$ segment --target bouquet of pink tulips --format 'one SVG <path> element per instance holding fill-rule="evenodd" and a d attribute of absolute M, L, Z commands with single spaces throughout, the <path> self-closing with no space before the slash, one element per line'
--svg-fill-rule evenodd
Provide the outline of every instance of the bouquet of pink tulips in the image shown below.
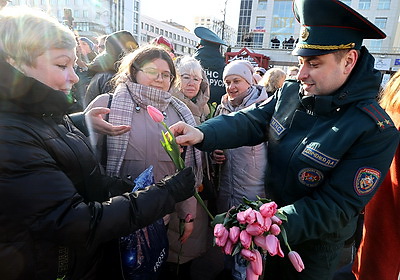
<path fill-rule="evenodd" d="M 280 246 L 280 242 L 277 236 L 281 234 L 284 241 L 289 250 L 288 256 L 297 271 L 303 271 L 304 265 L 298 253 L 291 250 L 287 240 L 286 234 L 282 223 L 287 222 L 287 218 L 282 211 L 278 210 L 278 207 L 276 203 L 267 199 L 260 198 L 256 201 L 251 201 L 243 197 L 244 203 L 231 209 L 226 213 L 220 214 L 214 217 L 209 211 L 204 202 L 196 191 L 194 196 L 210 217 L 214 228 L 215 245 L 220 246 L 225 254 L 234 256 L 239 253 L 241 257 L 248 261 L 246 272 L 246 276 L 247 280 L 257 280 L 262 273 L 262 254 L 268 253 L 273 256 L 277 255 L 284 258 L 284 254 Z M 162 137 L 161 144 L 179 171 L 186 165 L 180 155 L 180 148 L 177 144 L 173 135 L 165 123 L 163 114 L 156 108 L 149 105 L 147 108 L 148 113 L 154 121 L 161 124 L 165 128 L 166 132 L 162 132 Z"/>
<path fill-rule="evenodd" d="M 245 198 L 243 198 L 244 203 L 231 209 L 227 212 L 216 216 L 212 223 L 214 228 L 215 245 L 220 246 L 226 255 L 234 255 L 239 254 L 244 259 L 248 261 L 246 272 L 246 280 L 257 280 L 262 273 L 262 254 L 268 253 L 272 256 L 276 256 L 285 257 L 281 248 L 279 239 L 276 237 L 281 234 L 284 241 L 290 252 L 288 256 L 296 270 L 300 272 L 304 269 L 304 265 L 298 253 L 294 251 L 292 251 L 287 241 L 286 233 L 282 223 L 287 222 L 287 218 L 283 212 L 279 210 L 276 203 L 267 199 L 260 198 L 256 201 L 251 201 Z"/>

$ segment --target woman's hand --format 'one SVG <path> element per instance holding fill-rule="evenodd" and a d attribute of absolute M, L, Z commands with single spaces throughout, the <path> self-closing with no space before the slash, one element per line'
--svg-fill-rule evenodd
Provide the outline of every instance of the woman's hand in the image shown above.
<path fill-rule="evenodd" d="M 184 230 L 182 235 L 179 240 L 182 244 L 185 243 L 192 233 L 194 228 L 194 223 L 192 222 L 185 222 L 184 225 Z"/>
<path fill-rule="evenodd" d="M 214 150 L 212 153 L 212 158 L 215 162 L 217 164 L 223 164 L 225 162 L 226 158 L 224 154 L 224 151 L 222 150 Z"/>
<path fill-rule="evenodd" d="M 123 125 L 115 126 L 104 120 L 103 115 L 110 113 L 110 108 L 101 107 L 95 107 L 86 112 L 85 113 L 85 118 L 90 130 L 92 130 L 97 133 L 111 136 L 115 136 L 123 134 L 130 131 L 131 127 L 127 125 Z"/>

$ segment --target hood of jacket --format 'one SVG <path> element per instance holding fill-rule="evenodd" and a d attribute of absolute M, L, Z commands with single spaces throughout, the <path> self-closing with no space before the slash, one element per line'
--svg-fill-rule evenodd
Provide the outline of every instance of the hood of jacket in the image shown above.
<path fill-rule="evenodd" d="M 116 64 L 118 61 L 118 57 L 116 57 L 108 53 L 106 52 L 108 51 L 103 51 L 103 52 L 97 55 L 94 59 L 88 66 L 88 70 L 93 76 L 97 73 L 107 72 L 109 71 L 116 72 L 117 67 Z"/>
<path fill-rule="evenodd" d="M 382 76 L 380 72 L 374 68 L 374 58 L 365 47 L 362 47 L 359 59 L 349 78 L 343 86 L 334 93 L 330 95 L 306 96 L 302 96 L 302 89 L 300 90 L 301 102 L 307 109 L 318 114 L 326 114 L 338 109 L 349 104 L 368 99 L 375 99 L 379 91 Z"/>
<path fill-rule="evenodd" d="M 0 112 L 11 112 L 38 115 L 43 115 L 48 116 L 52 115 L 59 116 L 64 115 L 73 102 L 66 96 L 64 92 L 53 89 L 33 78 L 28 77 L 6 62 L 4 58 L 0 57 Z"/>

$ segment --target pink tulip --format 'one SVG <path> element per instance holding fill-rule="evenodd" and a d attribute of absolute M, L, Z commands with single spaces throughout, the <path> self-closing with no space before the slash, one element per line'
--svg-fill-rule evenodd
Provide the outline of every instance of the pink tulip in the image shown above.
<path fill-rule="evenodd" d="M 281 225 L 282 224 L 282 220 L 276 216 L 272 216 L 271 219 L 273 224 Z"/>
<path fill-rule="evenodd" d="M 272 222 L 271 218 L 267 217 L 265 218 L 264 219 L 264 231 L 269 231 L 270 229 L 270 225 L 271 227 Z"/>
<path fill-rule="evenodd" d="M 303 262 L 300 256 L 297 252 L 293 251 L 290 251 L 288 254 L 288 256 L 295 269 L 299 272 L 300 272 L 305 269 L 304 263 Z"/>
<path fill-rule="evenodd" d="M 256 215 L 256 220 L 258 224 L 262 227 L 264 227 L 265 221 L 264 217 L 262 215 L 259 211 L 254 211 Z"/>
<path fill-rule="evenodd" d="M 248 209 L 244 211 L 245 219 L 246 219 L 246 223 L 250 224 L 254 223 L 256 219 L 256 215 L 255 211 L 251 208 L 248 208 Z"/>
<path fill-rule="evenodd" d="M 244 211 L 240 211 L 242 212 L 238 212 L 237 215 L 237 219 L 240 224 L 245 224 L 246 222 L 245 214 Z"/>
<path fill-rule="evenodd" d="M 250 262 L 252 269 L 256 275 L 261 275 L 262 273 L 263 266 L 262 265 L 262 257 L 259 251 L 258 250 L 254 250 L 255 258 L 255 260 Z"/>
<path fill-rule="evenodd" d="M 249 249 L 252 241 L 252 237 L 251 236 L 246 230 L 242 230 L 240 233 L 239 237 L 241 242 L 241 243 L 245 249 Z"/>
<path fill-rule="evenodd" d="M 259 236 L 255 236 L 254 239 L 253 238 L 255 244 L 260 247 L 264 250 L 267 250 L 266 241 L 266 236 L 261 235 Z"/>
<path fill-rule="evenodd" d="M 224 253 L 227 255 L 231 255 L 232 253 L 233 248 L 233 244 L 231 240 L 229 238 L 226 242 L 225 246 L 223 248 Z"/>
<path fill-rule="evenodd" d="M 271 256 L 278 254 L 278 249 L 279 241 L 277 237 L 271 234 L 268 234 L 265 239 L 267 250 Z"/>
<path fill-rule="evenodd" d="M 250 250 L 246 249 L 242 249 L 240 253 L 243 258 L 249 261 L 254 261 L 256 260 L 256 256 L 254 252 Z"/>
<path fill-rule="evenodd" d="M 284 253 L 281 248 L 280 244 L 279 242 L 277 246 L 278 248 L 277 247 L 278 252 L 277 255 L 283 258 L 284 257 Z"/>
<path fill-rule="evenodd" d="M 232 242 L 233 244 L 237 243 L 237 242 L 239 238 L 240 232 L 240 228 L 236 226 L 233 226 L 233 227 L 229 229 L 229 238 Z"/>
<path fill-rule="evenodd" d="M 272 224 L 269 230 L 271 234 L 275 235 L 275 236 L 279 235 L 281 231 L 280 227 L 276 224 Z"/>
<path fill-rule="evenodd" d="M 261 214 L 265 217 L 271 218 L 270 217 L 274 216 L 277 210 L 277 204 L 274 202 L 270 202 L 262 205 L 259 210 Z"/>
<path fill-rule="evenodd" d="M 224 233 L 224 235 L 220 237 L 216 237 L 215 241 L 216 245 L 220 247 L 224 247 L 225 246 L 227 241 L 228 241 L 229 233 L 227 230 Z"/>
<path fill-rule="evenodd" d="M 248 265 L 246 268 L 246 280 L 257 280 L 259 279 L 259 275 L 255 274 L 253 270 L 251 265 Z"/>
<path fill-rule="evenodd" d="M 252 223 L 254 224 L 248 224 L 246 228 L 247 233 L 248 233 L 253 236 L 257 236 L 262 234 L 264 231 L 262 227 L 257 223 Z"/>
<path fill-rule="evenodd" d="M 164 119 L 164 115 L 156 108 L 150 105 L 147 106 L 147 111 L 151 118 L 156 122 L 162 122 Z"/>
<path fill-rule="evenodd" d="M 216 224 L 214 228 L 214 235 L 215 237 L 219 237 L 223 236 L 225 231 L 227 231 L 227 230 L 224 226 L 223 224 Z"/>

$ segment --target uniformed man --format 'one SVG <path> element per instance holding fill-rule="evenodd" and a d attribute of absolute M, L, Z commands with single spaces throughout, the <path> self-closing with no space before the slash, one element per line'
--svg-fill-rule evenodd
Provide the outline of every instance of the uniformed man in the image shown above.
<path fill-rule="evenodd" d="M 218 104 L 221 102 L 221 98 L 226 92 L 222 77 L 222 75 L 225 65 L 225 60 L 221 53 L 220 49 L 221 45 L 226 45 L 226 43 L 221 39 L 212 31 L 204 27 L 196 27 L 194 31 L 195 35 L 201 39 L 197 51 L 192 56 L 198 60 L 205 71 L 210 85 L 210 98 L 208 103 L 212 104 L 214 101 Z"/>
<path fill-rule="evenodd" d="M 363 39 L 383 39 L 386 35 L 364 17 L 339 0 L 294 0 L 294 13 L 301 26 L 300 39 L 292 53 L 298 57 L 300 68 L 298 76 L 299 83 L 293 80 L 287 83 L 271 100 L 232 115 L 216 117 L 195 128 L 178 124 L 171 128 L 179 144 L 197 144 L 198 148 L 208 151 L 258 144 L 268 140 L 268 165 L 266 176 L 266 195 L 275 201 L 288 216 L 288 223 L 284 224 L 291 248 L 299 253 L 305 263 L 305 269 L 299 273 L 293 268 L 287 258 L 267 257 L 264 275 L 270 279 L 280 279 L 329 280 L 337 267 L 344 242 L 354 234 L 359 213 L 375 193 L 386 174 L 399 141 L 399 135 L 390 118 L 375 100 L 380 86 L 381 73 L 374 68 L 374 58 L 362 44 Z"/>

